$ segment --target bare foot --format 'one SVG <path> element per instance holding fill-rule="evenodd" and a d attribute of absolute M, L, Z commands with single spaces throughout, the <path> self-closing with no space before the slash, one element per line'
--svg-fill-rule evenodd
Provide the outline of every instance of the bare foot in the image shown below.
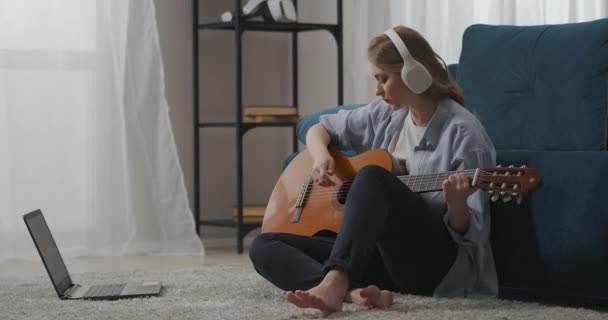
<path fill-rule="evenodd" d="M 360 288 L 356 288 L 358 289 L 352 289 L 348 291 L 345 297 L 345 302 L 356 304 L 370 309 L 374 308 L 368 298 L 365 298 L 360 295 L 360 293 L 362 289 Z"/>
<path fill-rule="evenodd" d="M 335 312 L 341 312 L 346 292 L 348 288 L 348 279 L 345 273 L 342 271 L 331 270 L 319 285 L 306 291 L 299 290 L 286 292 L 286 297 L 289 302 L 301 308 L 311 308 L 320 310 L 325 316 Z"/>
<path fill-rule="evenodd" d="M 369 309 L 376 308 L 387 308 L 393 304 L 393 296 L 391 292 L 387 290 L 380 290 L 376 285 L 371 285 L 365 288 L 355 289 L 350 291 L 348 295 L 352 303 L 369 308 Z"/>
<path fill-rule="evenodd" d="M 318 286 L 305 291 L 299 290 L 293 291 L 289 291 L 286 293 L 286 297 L 289 302 L 301 308 L 311 308 L 320 310 L 324 315 L 328 315 L 332 313 L 342 311 L 342 306 L 344 298 L 344 295 L 337 294 L 329 288 Z"/>

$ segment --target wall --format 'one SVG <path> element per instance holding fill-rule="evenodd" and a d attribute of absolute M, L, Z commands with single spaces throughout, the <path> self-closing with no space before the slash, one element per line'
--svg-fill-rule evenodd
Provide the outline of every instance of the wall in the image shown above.
<path fill-rule="evenodd" d="M 160 42 L 165 70 L 166 93 L 178 150 L 191 205 L 193 205 L 193 181 L 192 60 L 192 0 L 155 0 Z M 291 38 L 290 34 L 257 32 L 246 32 L 243 37 L 243 104 L 291 104 Z M 233 31 L 199 31 L 200 61 L 200 119 L 206 121 L 235 121 L 235 90 L 234 35 Z M 235 147 L 236 139 L 233 128 L 209 128 L 201 130 L 201 166 L 203 178 L 201 185 L 202 214 L 205 219 L 230 218 L 236 199 L 236 158 Z M 331 35 L 325 31 L 300 34 L 299 65 L 300 114 L 306 114 L 337 104 L 336 47 Z M 265 203 L 281 172 L 282 162 L 291 151 L 291 136 L 289 128 L 259 128 L 249 131 L 244 138 L 244 182 L 245 188 L 244 199 L 245 203 Z M 335 23 L 335 4 L 329 5 L 321 0 L 300 1 L 298 13 L 301 21 Z M 199 5 L 199 22 L 216 21 L 221 13 L 234 5 L 232 1 L 216 1 L 200 0 Z M 237 230 L 203 226 L 202 231 L 203 242 L 208 245 L 226 237 L 232 241 Z"/>

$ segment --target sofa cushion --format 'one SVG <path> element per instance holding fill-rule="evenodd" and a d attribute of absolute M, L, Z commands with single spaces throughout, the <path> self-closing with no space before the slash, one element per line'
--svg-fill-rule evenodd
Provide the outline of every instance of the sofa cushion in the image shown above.
<path fill-rule="evenodd" d="M 589 22 L 554 25 L 530 26 L 504 26 L 474 25 L 467 28 L 463 36 L 462 51 L 458 67 L 457 80 L 464 90 L 467 108 L 478 115 L 498 149 L 561 150 L 605 150 L 606 146 L 608 95 L 608 18 Z"/>
<path fill-rule="evenodd" d="M 306 142 L 306 134 L 308 129 L 319 122 L 320 115 L 336 113 L 342 109 L 352 109 L 366 105 L 364 104 L 353 104 L 351 105 L 337 106 L 323 109 L 320 111 L 307 115 L 300 119 L 299 123 L 297 124 L 296 131 L 299 141 L 305 144 Z"/>
<path fill-rule="evenodd" d="M 518 206 L 513 202 L 505 203 L 499 202 L 492 204 L 492 242 L 500 287 L 530 290 L 538 290 L 555 294 L 565 294 L 573 296 L 596 297 L 608 300 L 608 207 L 606 203 L 606 181 L 608 181 L 608 153 L 602 152 L 524 151 L 504 151 L 497 151 L 497 163 L 505 165 L 525 165 L 537 169 L 543 181 L 542 186 Z"/>
<path fill-rule="evenodd" d="M 455 80 L 457 79 L 458 65 L 459 64 L 451 64 L 447 65 L 447 70 L 450 77 Z"/>

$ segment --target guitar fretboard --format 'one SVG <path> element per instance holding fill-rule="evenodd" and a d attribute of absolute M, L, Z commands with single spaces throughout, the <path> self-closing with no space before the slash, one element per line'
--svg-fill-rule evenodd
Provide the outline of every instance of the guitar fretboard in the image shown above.
<path fill-rule="evenodd" d="M 424 192 L 441 191 L 442 189 L 442 182 L 446 179 L 452 174 L 463 172 L 470 178 L 472 179 L 477 169 L 470 169 L 472 170 L 457 171 L 453 171 L 440 173 L 430 174 L 416 175 L 412 176 L 408 175 L 398 176 L 398 178 L 414 192 L 420 193 Z"/>

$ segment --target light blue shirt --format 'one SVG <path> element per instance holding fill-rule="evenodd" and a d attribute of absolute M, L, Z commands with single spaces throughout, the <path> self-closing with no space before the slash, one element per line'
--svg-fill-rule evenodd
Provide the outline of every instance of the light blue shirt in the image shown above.
<path fill-rule="evenodd" d="M 495 147 L 478 119 L 465 108 L 452 99 L 445 99 L 440 102 L 419 144 L 415 147 L 410 166 L 410 174 L 414 175 L 470 169 L 495 167 Z M 453 230 L 448 223 L 448 211 L 442 191 L 419 194 L 430 206 L 433 211 L 443 215 L 444 223 L 458 246 L 458 252 L 454 264 L 434 291 L 436 297 L 497 296 L 498 284 L 490 241 L 490 212 L 488 195 L 479 189 L 467 198 L 467 203 L 470 210 L 470 222 L 468 230 L 462 235 Z M 341 110 L 335 114 L 322 115 L 320 121 L 328 131 L 332 144 L 342 149 L 349 149 L 360 153 L 373 149 L 388 149 L 400 130 L 408 112 L 407 107 L 394 112 L 384 100 L 376 100 L 363 107 L 350 110 Z"/>

